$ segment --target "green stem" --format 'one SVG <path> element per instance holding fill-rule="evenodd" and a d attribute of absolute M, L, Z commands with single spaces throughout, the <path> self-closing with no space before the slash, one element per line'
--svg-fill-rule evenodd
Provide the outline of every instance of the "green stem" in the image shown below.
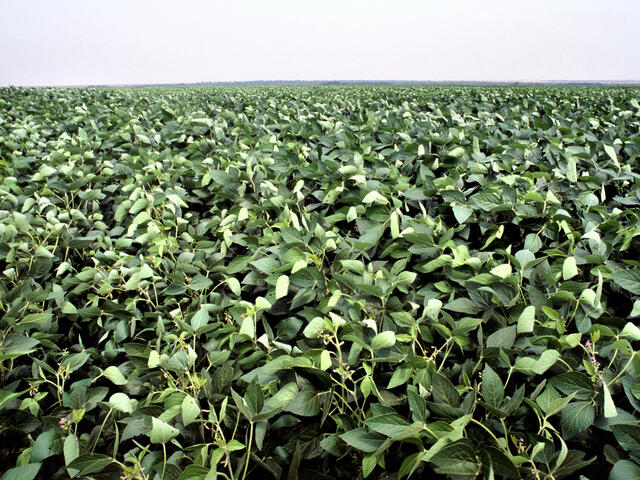
<path fill-rule="evenodd" d="M 247 446 L 247 454 L 244 471 L 242 478 L 242 480 L 245 480 L 246 476 L 248 472 L 250 455 L 251 451 L 251 447 L 253 439 L 254 423 L 250 422 L 249 440 Z"/>
<path fill-rule="evenodd" d="M 493 438 L 500 448 L 502 450 L 509 456 L 510 456 L 510 452 L 507 450 L 505 448 L 498 439 L 495 435 L 490 429 L 480 422 L 473 418 L 471 418 L 470 421 L 477 424 L 478 425 L 488 432 L 492 438 Z"/>
<path fill-rule="evenodd" d="M 609 386 L 613 384 L 626 370 L 631 363 L 636 353 L 635 351 L 630 357 L 624 368 L 609 382 L 608 381 L 607 386 Z"/>
<path fill-rule="evenodd" d="M 166 448 L 165 443 L 162 443 L 163 455 L 163 467 L 162 471 L 161 480 L 164 480 L 165 475 L 166 463 Z"/>
<path fill-rule="evenodd" d="M 100 438 L 100 436 L 106 423 L 106 422 L 113 410 L 114 409 L 110 409 L 101 425 L 101 426 L 91 451 L 93 453 L 95 449 Z"/>

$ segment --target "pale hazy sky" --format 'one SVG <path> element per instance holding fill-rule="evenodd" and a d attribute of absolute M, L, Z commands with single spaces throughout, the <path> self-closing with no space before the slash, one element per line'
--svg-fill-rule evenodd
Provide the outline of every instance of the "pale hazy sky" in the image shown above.
<path fill-rule="evenodd" d="M 324 0 L 320 1 L 290 0 L 167 1 L 162 0 L 0 0 L 0 85 L 66 85 L 291 79 L 396 80 L 640 80 L 640 0 Z"/>

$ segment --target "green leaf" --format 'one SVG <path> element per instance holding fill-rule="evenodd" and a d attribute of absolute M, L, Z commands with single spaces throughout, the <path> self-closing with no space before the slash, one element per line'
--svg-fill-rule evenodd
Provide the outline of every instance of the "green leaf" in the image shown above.
<path fill-rule="evenodd" d="M 533 371 L 539 375 L 541 375 L 547 371 L 551 366 L 553 366 L 560 357 L 560 353 L 556 350 L 551 349 L 549 350 L 545 350 L 536 361 L 534 366 Z"/>
<path fill-rule="evenodd" d="M 451 311 L 473 315 L 479 312 L 480 310 L 473 302 L 473 301 L 467 298 L 458 298 L 446 304 L 443 308 Z"/>
<path fill-rule="evenodd" d="M 349 445 L 361 451 L 369 453 L 375 452 L 384 442 L 384 437 L 378 434 L 369 432 L 364 428 L 356 428 L 340 435 L 340 438 Z"/>
<path fill-rule="evenodd" d="M 31 452 L 31 462 L 40 462 L 54 455 L 54 449 L 58 439 L 57 436 L 57 432 L 53 430 L 47 430 L 38 435 Z"/>
<path fill-rule="evenodd" d="M 483 373 L 481 390 L 483 398 L 488 404 L 495 408 L 499 408 L 502 403 L 504 396 L 504 386 L 502 381 L 496 372 L 488 365 L 486 365 Z"/>
<path fill-rule="evenodd" d="M 349 209 L 346 217 L 349 222 L 353 221 L 353 220 L 357 219 L 357 211 L 356 207 L 352 206 Z"/>
<path fill-rule="evenodd" d="M 103 375 L 116 385 L 126 385 L 127 381 L 126 379 L 119 369 L 115 366 L 109 366 L 104 370 Z"/>
<path fill-rule="evenodd" d="M 397 210 L 393 210 L 390 215 L 390 229 L 392 238 L 398 238 L 400 234 L 399 220 L 399 216 Z"/>
<path fill-rule="evenodd" d="M 183 400 L 181 406 L 181 413 L 183 425 L 186 426 L 193 422 L 200 414 L 200 408 L 196 399 L 189 395 L 186 395 Z"/>
<path fill-rule="evenodd" d="M 635 324 L 631 322 L 627 322 L 624 327 L 620 333 L 620 337 L 627 337 L 635 341 L 640 341 L 640 329 Z"/>
<path fill-rule="evenodd" d="M 574 371 L 562 373 L 554 377 L 550 380 L 550 384 L 554 386 L 558 390 L 566 395 L 574 394 L 584 398 L 591 398 L 594 393 L 594 389 L 593 384 L 589 377 L 583 373 Z"/>
<path fill-rule="evenodd" d="M 389 203 L 387 199 L 378 192 L 374 190 L 375 191 L 371 191 L 363 198 L 362 203 L 367 204 L 376 203 L 381 204 L 385 204 Z"/>
<path fill-rule="evenodd" d="M 151 443 L 164 444 L 179 434 L 179 430 L 171 426 L 167 423 L 153 416 L 152 421 L 152 427 L 150 435 L 150 439 Z"/>
<path fill-rule="evenodd" d="M 344 268 L 358 274 L 362 275 L 364 272 L 365 268 L 364 263 L 358 260 L 341 260 L 340 262 Z"/>
<path fill-rule="evenodd" d="M 614 282 L 621 287 L 630 292 L 636 295 L 640 295 L 640 269 L 632 269 L 628 270 L 621 270 L 612 274 L 611 277 Z"/>
<path fill-rule="evenodd" d="M 609 474 L 608 480 L 640 480 L 640 467 L 639 465 L 628 460 L 618 460 L 613 467 Z"/>
<path fill-rule="evenodd" d="M 620 424 L 616 425 L 612 425 L 611 429 L 616 439 L 622 448 L 631 454 L 637 457 L 640 456 L 640 426 L 636 424 Z"/>
<path fill-rule="evenodd" d="M 78 456 L 66 466 L 68 470 L 73 470 L 77 472 L 73 478 L 80 477 L 87 475 L 101 472 L 109 465 L 113 462 L 112 458 L 102 454 L 93 453 L 89 453 Z"/>
<path fill-rule="evenodd" d="M 4 390 L 0 390 L 0 410 L 1 410 L 11 401 L 21 396 L 25 391 L 17 392 L 9 392 Z"/>
<path fill-rule="evenodd" d="M 230 277 L 226 279 L 226 281 L 227 285 L 234 295 L 239 296 L 241 295 L 241 286 L 238 280 L 234 277 Z"/>
<path fill-rule="evenodd" d="M 470 217 L 473 214 L 473 210 L 467 207 L 462 206 L 458 205 L 454 205 L 452 208 L 454 216 L 460 225 L 464 224 Z"/>
<path fill-rule="evenodd" d="M 282 409 L 288 406 L 290 402 L 294 400 L 299 390 L 296 382 L 289 382 L 281 388 L 265 402 L 265 409 L 271 410 L 276 409 Z"/>
<path fill-rule="evenodd" d="M 193 330 L 197 332 L 200 328 L 208 324 L 210 318 L 208 310 L 202 305 L 197 312 L 192 316 L 190 323 Z"/>
<path fill-rule="evenodd" d="M 445 446 L 430 458 L 430 463 L 434 464 L 436 473 L 450 475 L 463 475 L 476 476 L 480 469 L 473 444 L 470 440 L 465 438 L 457 441 Z"/>
<path fill-rule="evenodd" d="M 443 305 L 439 299 L 429 299 L 425 308 L 425 313 L 429 319 L 435 322 L 437 321 L 440 312 Z"/>
<path fill-rule="evenodd" d="M 259 296 L 258 296 L 255 301 L 256 311 L 267 310 L 271 309 L 272 308 L 272 304 L 266 298 Z"/>
<path fill-rule="evenodd" d="M 255 339 L 255 324 L 253 316 L 247 315 L 242 320 L 241 326 L 238 333 L 247 337 L 250 339 Z"/>
<path fill-rule="evenodd" d="M 210 279 L 201 275 L 195 275 L 188 284 L 188 286 L 190 289 L 198 291 L 208 289 L 214 282 Z"/>
<path fill-rule="evenodd" d="M 589 401 L 579 401 L 568 404 L 562 411 L 561 420 L 562 436 L 566 439 L 570 439 L 587 428 L 592 425 L 595 419 L 595 409 Z"/>
<path fill-rule="evenodd" d="M 487 338 L 486 345 L 487 348 L 494 348 L 501 347 L 506 349 L 510 349 L 512 347 L 516 337 L 516 325 L 511 325 L 513 326 L 504 327 L 495 331 Z"/>
<path fill-rule="evenodd" d="M 406 431 L 407 427 L 411 425 L 407 420 L 395 413 L 388 413 L 386 414 L 378 415 L 365 420 L 366 426 L 378 433 L 390 437 L 395 437 L 402 434 Z"/>
<path fill-rule="evenodd" d="M 363 478 L 367 478 L 370 474 L 375 468 L 377 464 L 377 459 L 375 455 L 369 455 L 362 458 L 362 474 Z"/>
<path fill-rule="evenodd" d="M 110 408 L 126 413 L 132 413 L 134 410 L 134 405 L 132 400 L 125 394 L 121 392 L 117 392 L 110 397 L 108 404 Z"/>
<path fill-rule="evenodd" d="M 418 275 L 414 272 L 406 271 L 402 271 L 397 275 L 396 279 L 396 283 L 402 285 L 410 285 L 414 283 Z"/>
<path fill-rule="evenodd" d="M 535 307 L 530 305 L 525 308 L 520 315 L 518 319 L 517 326 L 517 333 L 529 333 L 533 332 L 535 321 Z"/>
<path fill-rule="evenodd" d="M 51 321 L 52 317 L 52 313 L 49 311 L 44 311 L 46 312 L 29 314 L 25 316 L 17 322 L 17 328 L 20 330 L 28 330 L 34 328 L 42 328 Z"/>
<path fill-rule="evenodd" d="M 61 312 L 65 314 L 72 315 L 74 315 L 78 313 L 78 311 L 76 307 L 70 302 L 69 301 L 65 301 L 61 308 Z"/>
<path fill-rule="evenodd" d="M 460 400 L 460 395 L 451 381 L 445 376 L 437 372 L 432 379 L 432 393 L 435 402 L 444 404 L 455 407 L 459 406 Z"/>
<path fill-rule="evenodd" d="M 501 264 L 491 269 L 490 273 L 503 279 L 506 279 L 511 276 L 512 272 L 512 268 L 510 264 Z"/>
<path fill-rule="evenodd" d="M 567 161 L 567 169 L 566 174 L 567 178 L 570 182 L 574 183 L 577 181 L 577 177 L 576 160 L 574 157 L 570 157 Z"/>
<path fill-rule="evenodd" d="M 74 460 L 78 457 L 80 452 L 78 439 L 75 434 L 70 433 L 65 439 L 63 447 L 64 459 L 67 466 Z M 68 468 L 68 472 L 71 477 L 74 477 L 78 472 L 78 470 L 72 468 Z"/>
<path fill-rule="evenodd" d="M 277 280 L 275 289 L 276 295 L 276 300 L 287 296 L 289 288 L 289 277 L 283 274 L 279 276 Z"/>
<path fill-rule="evenodd" d="M 0 480 L 34 480 L 41 467 L 42 463 L 30 463 L 28 464 L 12 468 L 6 471 L 0 478 Z"/>
<path fill-rule="evenodd" d="M 612 418 L 617 416 L 618 414 L 614 403 L 607 385 L 606 382 L 603 382 L 604 406 L 604 416 L 607 418 Z"/>
<path fill-rule="evenodd" d="M 459 146 L 454 148 L 448 152 L 448 155 L 455 158 L 459 158 L 461 157 L 465 154 L 465 150 L 463 147 Z"/>
<path fill-rule="evenodd" d="M 250 410 L 253 415 L 257 414 L 261 412 L 264 404 L 264 393 L 259 383 L 254 379 L 248 386 L 244 396 L 245 403 Z"/>
<path fill-rule="evenodd" d="M 316 338 L 322 335 L 326 331 L 330 329 L 330 326 L 326 320 L 320 317 L 314 317 L 309 323 L 303 330 L 303 335 L 307 338 Z"/>
<path fill-rule="evenodd" d="M 572 257 L 568 257 L 564 260 L 562 272 L 563 278 L 564 280 L 568 280 L 579 274 L 577 267 L 575 257 L 571 256 Z"/>
<path fill-rule="evenodd" d="M 393 347 L 396 342 L 396 338 L 394 332 L 390 331 L 386 331 L 375 335 L 371 341 L 371 349 L 376 350 Z"/>
<path fill-rule="evenodd" d="M 619 159 L 618 161 L 617 155 L 613 147 L 609 145 L 604 144 L 603 146 L 605 151 L 607 154 L 611 159 L 616 166 L 616 167 L 620 168 Z"/>

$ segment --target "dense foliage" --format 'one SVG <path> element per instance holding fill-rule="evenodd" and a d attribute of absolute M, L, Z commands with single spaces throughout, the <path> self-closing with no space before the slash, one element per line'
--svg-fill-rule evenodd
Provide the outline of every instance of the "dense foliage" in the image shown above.
<path fill-rule="evenodd" d="M 82 478 L 106 479 L 399 478 L 625 479 L 640 478 L 640 330 L 636 324 L 640 311 L 640 94 L 635 89 L 557 88 L 286 87 L 111 90 L 0 89 L 0 469 L 3 480 Z"/>

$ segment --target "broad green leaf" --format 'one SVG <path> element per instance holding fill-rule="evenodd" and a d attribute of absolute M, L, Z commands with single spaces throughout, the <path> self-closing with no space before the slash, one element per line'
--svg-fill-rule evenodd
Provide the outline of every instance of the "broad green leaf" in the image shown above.
<path fill-rule="evenodd" d="M 200 328 L 208 324 L 210 318 L 208 310 L 202 305 L 197 312 L 192 316 L 190 323 L 193 330 L 197 332 Z"/>
<path fill-rule="evenodd" d="M 575 257 L 571 256 L 572 257 L 568 257 L 564 260 L 562 272 L 563 278 L 564 280 L 568 280 L 579 274 L 577 267 Z"/>
<path fill-rule="evenodd" d="M 486 347 L 501 347 L 507 349 L 512 347 L 516 337 L 516 324 L 511 326 L 505 327 L 495 331 L 488 337 L 486 343 Z"/>
<path fill-rule="evenodd" d="M 502 381 L 496 372 L 488 365 L 486 365 L 484 371 L 481 390 L 484 401 L 495 408 L 499 408 L 504 397 L 504 386 Z"/>
<path fill-rule="evenodd" d="M 61 312 L 65 314 L 74 315 L 78 313 L 78 311 L 76 307 L 70 302 L 69 301 L 65 301 L 61 308 Z"/>
<path fill-rule="evenodd" d="M 126 385 L 127 381 L 121 371 L 115 366 L 109 366 L 104 370 L 103 375 L 116 385 Z"/>
<path fill-rule="evenodd" d="M 24 392 L 24 391 L 15 392 L 11 392 L 3 390 L 0 390 L 0 411 L 11 401 L 15 399 L 20 397 Z"/>
<path fill-rule="evenodd" d="M 358 450 L 369 453 L 374 452 L 383 444 L 385 438 L 378 434 L 369 432 L 364 428 L 356 428 L 340 435 L 340 438 L 348 444 Z"/>
<path fill-rule="evenodd" d="M 390 331 L 386 331 L 375 335 L 371 341 L 371 347 L 373 350 L 377 350 L 385 348 L 389 348 L 395 345 L 396 339 L 394 332 Z"/>
<path fill-rule="evenodd" d="M 42 328 L 52 320 L 52 314 L 49 310 L 41 313 L 34 313 L 26 315 L 17 322 L 17 326 L 19 330 L 29 330 L 33 328 Z"/>
<path fill-rule="evenodd" d="M 562 436 L 566 439 L 570 439 L 587 428 L 592 425 L 595 419 L 595 409 L 591 403 L 587 401 L 579 401 L 568 404 L 562 411 L 561 418 Z"/>
<path fill-rule="evenodd" d="M 467 207 L 462 206 L 458 205 L 454 205 L 452 208 L 455 217 L 459 224 L 463 224 L 470 218 L 473 213 L 473 210 Z"/>
<path fill-rule="evenodd" d="M 372 430 L 388 437 L 396 437 L 402 434 L 406 431 L 407 427 L 411 425 L 409 422 L 397 414 L 393 413 L 388 413 L 386 414 L 378 415 L 370 418 L 365 421 L 366 426 Z"/>
<path fill-rule="evenodd" d="M 629 460 L 618 460 L 613 467 L 609 474 L 609 480 L 640 480 L 640 466 L 637 464 Z"/>
<path fill-rule="evenodd" d="M 390 229 L 392 237 L 393 238 L 397 238 L 400 234 L 399 221 L 399 217 L 397 211 L 398 210 L 393 210 L 390 215 Z"/>
<path fill-rule="evenodd" d="M 201 275 L 197 275 L 192 278 L 188 285 L 189 288 L 193 290 L 199 291 L 207 289 L 213 285 L 213 281 L 210 279 Z"/>
<path fill-rule="evenodd" d="M 491 269 L 490 273 L 503 279 L 505 279 L 511 276 L 512 272 L 512 268 L 510 264 L 501 264 Z"/>
<path fill-rule="evenodd" d="M 611 429 L 616 439 L 622 448 L 636 457 L 640 455 L 640 426 L 636 424 L 619 424 L 617 425 L 612 425 Z"/>
<path fill-rule="evenodd" d="M 268 310 L 272 308 L 272 304 L 266 298 L 259 296 L 258 295 L 255 302 L 257 312 L 258 311 L 264 310 Z"/>
<path fill-rule="evenodd" d="M 471 440 L 464 438 L 445 446 L 428 460 L 435 465 L 435 469 L 437 473 L 449 475 L 471 475 L 475 476 L 479 470 L 478 461 L 475 454 L 475 450 Z"/>
<path fill-rule="evenodd" d="M 200 408 L 196 399 L 189 395 L 186 395 L 183 400 L 181 406 L 181 413 L 183 425 L 186 426 L 193 422 L 200 414 Z"/>
<path fill-rule="evenodd" d="M 517 333 L 529 333 L 533 332 L 535 321 L 535 307 L 530 305 L 525 308 L 520 315 L 518 319 L 517 326 Z"/>
<path fill-rule="evenodd" d="M 150 435 L 150 439 L 151 443 L 162 444 L 166 443 L 170 440 L 175 437 L 179 434 L 179 430 L 171 426 L 167 423 L 153 416 L 152 421 L 152 427 Z"/>
<path fill-rule="evenodd" d="M 375 203 L 380 204 L 385 204 L 389 203 L 387 199 L 378 192 L 374 190 L 372 191 L 371 191 L 362 199 L 362 203 L 367 204 Z"/>
<path fill-rule="evenodd" d="M 632 269 L 628 270 L 621 270 L 612 274 L 611 277 L 614 282 L 621 287 L 630 292 L 636 295 L 640 295 L 640 269 Z"/>
<path fill-rule="evenodd" d="M 613 147 L 609 145 L 604 144 L 603 146 L 605 151 L 607 154 L 611 159 L 616 166 L 616 167 L 620 168 L 620 164 L 615 151 Z"/>
<path fill-rule="evenodd" d="M 358 260 L 341 260 L 341 263 L 344 268 L 349 270 L 360 275 L 364 273 L 365 268 L 364 263 Z"/>
<path fill-rule="evenodd" d="M 94 453 L 87 453 L 79 456 L 73 460 L 67 465 L 67 469 L 77 471 L 74 478 L 76 478 L 91 474 L 102 472 L 105 468 L 113 462 L 112 458 L 102 454 Z"/>
<path fill-rule="evenodd" d="M 618 414 L 610 392 L 606 382 L 603 382 L 604 406 L 604 416 L 608 418 L 616 417 Z"/>
<path fill-rule="evenodd" d="M 0 480 L 31 480 L 35 479 L 42 465 L 41 463 L 29 463 L 24 465 L 12 468 L 6 471 L 0 478 Z"/>
<path fill-rule="evenodd" d="M 627 322 L 624 327 L 620 333 L 620 337 L 627 337 L 635 341 L 640 341 L 640 328 L 631 322 Z"/>
<path fill-rule="evenodd" d="M 318 317 L 314 317 L 310 322 L 303 331 L 303 335 L 307 338 L 317 338 L 330 328 L 327 321 L 325 319 Z"/>
<path fill-rule="evenodd" d="M 68 465 L 79 456 L 80 452 L 79 444 L 78 439 L 75 434 L 70 433 L 65 439 L 63 449 L 65 464 Z M 71 468 L 70 470 L 68 467 L 68 472 L 71 477 L 75 476 L 78 472 L 78 470 Z"/>
<path fill-rule="evenodd" d="M 431 299 L 427 302 L 427 306 L 425 308 L 425 313 L 429 319 L 435 322 L 437 320 L 443 304 L 439 299 Z"/>
<path fill-rule="evenodd" d="M 108 403 L 109 407 L 115 410 L 126 413 L 132 413 L 134 410 L 134 404 L 132 400 L 125 394 L 121 392 L 117 392 L 111 396 Z"/>
<path fill-rule="evenodd" d="M 46 430 L 38 435 L 31 451 L 31 462 L 40 462 L 54 455 L 54 446 L 57 442 L 57 432 L 54 430 Z"/>
<path fill-rule="evenodd" d="M 575 183 L 577 180 L 576 160 L 574 157 L 570 157 L 567 161 L 567 169 L 566 174 L 567 178 L 570 182 Z"/>
<path fill-rule="evenodd" d="M 282 275 L 278 277 L 275 289 L 276 293 L 276 300 L 287 296 L 289 288 L 289 277 L 286 275 Z"/>
<path fill-rule="evenodd" d="M 238 280 L 234 277 L 230 277 L 226 279 L 226 281 L 227 285 L 234 295 L 239 296 L 241 295 L 241 286 Z"/>

